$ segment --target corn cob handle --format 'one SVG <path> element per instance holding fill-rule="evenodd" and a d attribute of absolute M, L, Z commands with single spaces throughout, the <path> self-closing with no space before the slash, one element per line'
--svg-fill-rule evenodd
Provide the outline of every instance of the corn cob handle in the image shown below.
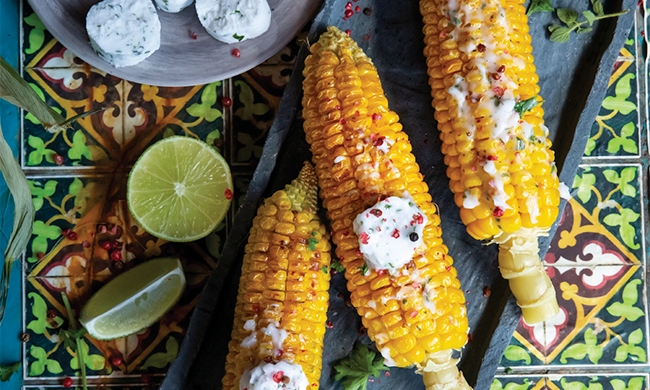
<path fill-rule="evenodd" d="M 451 188 L 469 234 L 477 239 L 494 241 L 500 245 L 499 264 L 503 278 L 507 279 L 522 311 L 525 321 L 530 324 L 543 321 L 557 314 L 558 308 L 553 287 L 539 260 L 537 237 L 546 233 L 558 215 L 559 185 L 547 129 L 543 124 L 541 102 L 528 31 L 527 18 L 522 0 L 420 0 L 420 9 L 424 20 L 425 48 L 434 108 Z"/>
<path fill-rule="evenodd" d="M 444 380 L 445 389 L 468 389 L 451 356 L 451 350 L 460 348 L 466 343 L 468 327 L 464 295 L 447 249 L 441 238 L 440 219 L 411 150 L 411 146 L 395 112 L 389 110 L 376 69 L 371 61 L 345 33 L 333 27 L 329 28 L 311 48 L 305 63 L 303 89 L 303 105 L 304 129 L 313 154 L 323 204 L 327 208 L 337 255 L 344 266 L 352 301 L 370 335 L 389 366 L 405 367 L 416 364 L 434 390 Z M 423 246 L 408 254 L 407 263 L 394 273 L 370 267 L 360 248 L 360 237 L 354 229 L 355 219 L 358 215 L 382 215 L 379 210 L 363 211 L 379 204 L 378 200 L 387 197 L 409 197 L 428 219 L 422 233 Z"/>
<path fill-rule="evenodd" d="M 318 389 L 322 363 L 323 340 L 328 302 L 330 252 L 329 235 L 317 215 L 317 185 L 314 168 L 306 162 L 297 179 L 264 201 L 254 219 L 244 257 L 235 313 L 235 318 L 226 366 L 226 375 L 223 379 L 223 389 L 254 389 L 266 380 L 285 389 Z"/>

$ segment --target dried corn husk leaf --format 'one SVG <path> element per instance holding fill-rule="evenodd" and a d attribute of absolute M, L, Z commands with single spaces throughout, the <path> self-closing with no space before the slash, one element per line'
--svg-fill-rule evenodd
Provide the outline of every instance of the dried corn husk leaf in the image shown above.
<path fill-rule="evenodd" d="M 27 245 L 32 233 L 35 211 L 28 183 L 26 178 L 4 137 L 0 127 L 0 170 L 14 199 L 15 205 L 13 228 L 4 255 L 4 265 L 0 281 L 0 324 L 4 315 L 9 285 L 9 280 L 14 260 L 18 258 Z"/>
<path fill-rule="evenodd" d="M 38 95 L 25 80 L 21 78 L 17 71 L 12 68 L 1 56 L 0 58 L 0 98 L 1 98 L 18 107 L 28 111 L 38 119 L 47 131 L 54 132 L 67 128 L 68 122 L 58 113 L 49 107 Z"/>

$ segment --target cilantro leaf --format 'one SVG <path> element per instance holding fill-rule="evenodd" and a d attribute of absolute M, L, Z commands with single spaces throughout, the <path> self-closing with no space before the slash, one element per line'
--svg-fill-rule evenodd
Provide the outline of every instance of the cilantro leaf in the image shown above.
<path fill-rule="evenodd" d="M 328 274 L 328 267 L 326 266 L 324 266 L 319 270 L 325 273 L 326 274 Z"/>
<path fill-rule="evenodd" d="M 528 15 L 530 15 L 536 12 L 550 12 L 555 11 L 551 4 L 551 0 L 531 0 L 531 2 L 528 9 L 526 13 Z"/>
<path fill-rule="evenodd" d="M 330 268 L 339 273 L 344 273 L 346 270 L 341 263 L 337 261 L 338 262 L 332 262 Z"/>
<path fill-rule="evenodd" d="M 6 366 L 0 366 L 0 380 L 1 382 L 5 382 L 9 381 L 12 375 L 18 371 L 21 365 L 21 362 L 17 362 Z"/>
<path fill-rule="evenodd" d="M 309 250 L 313 251 L 317 248 L 314 246 L 320 242 L 317 239 L 313 238 L 309 238 L 308 241 L 309 244 L 308 247 Z"/>
<path fill-rule="evenodd" d="M 334 380 L 341 381 L 345 390 L 366 390 L 369 376 L 379 377 L 382 371 L 389 371 L 388 367 L 384 365 L 382 356 L 371 350 L 365 344 L 357 343 L 352 354 L 338 363 L 334 367 L 337 372 Z"/>
<path fill-rule="evenodd" d="M 236 39 L 241 42 L 244 38 L 244 36 L 243 35 L 239 35 L 235 33 L 233 35 L 234 40 L 235 39 Z"/>
<path fill-rule="evenodd" d="M 538 105 L 541 104 L 541 101 L 537 101 L 535 96 L 528 99 L 519 102 L 515 104 L 514 110 L 519 113 L 520 116 L 523 116 L 524 113 L 531 110 Z M 552 32 L 551 40 L 553 40 L 552 34 L 556 31 L 563 28 L 558 26 L 552 26 L 548 29 Z M 556 27 L 552 31 L 551 27 Z"/>

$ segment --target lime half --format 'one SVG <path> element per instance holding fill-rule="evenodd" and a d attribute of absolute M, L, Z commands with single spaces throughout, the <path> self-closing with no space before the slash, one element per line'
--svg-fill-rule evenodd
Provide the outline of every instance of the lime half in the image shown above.
<path fill-rule="evenodd" d="M 161 140 L 147 149 L 133 167 L 129 176 L 127 188 L 127 202 L 132 215 L 145 230 L 155 236 L 169 241 L 184 242 L 191 241 L 204 237 L 214 230 L 227 214 L 232 197 L 232 178 L 228 165 L 222 156 L 204 142 L 192 138 L 175 136 Z"/>
<path fill-rule="evenodd" d="M 102 340 L 108 340 L 128 336 L 152 325 L 174 306 L 179 299 L 184 289 L 186 282 L 180 261 L 176 258 L 162 258 L 149 261 L 123 273 L 112 280 L 95 293 L 82 309 L 79 320 L 84 326 L 92 337 Z"/>

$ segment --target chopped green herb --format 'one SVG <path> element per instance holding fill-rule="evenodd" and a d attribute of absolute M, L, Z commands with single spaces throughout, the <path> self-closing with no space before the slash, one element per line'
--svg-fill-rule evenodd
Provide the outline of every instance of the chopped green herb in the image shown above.
<path fill-rule="evenodd" d="M 314 236 L 316 236 L 318 233 L 316 231 L 312 231 L 311 235 Z"/>
<path fill-rule="evenodd" d="M 385 205 L 386 210 L 387 209 L 389 209 L 393 206 L 389 205 Z"/>
<path fill-rule="evenodd" d="M 316 250 L 315 249 L 315 245 L 318 244 L 319 241 L 317 239 L 313 238 L 309 238 L 308 242 L 309 244 L 308 249 L 312 251 Z"/>
<path fill-rule="evenodd" d="M 455 17 L 451 18 L 452 25 L 453 24 L 457 26 L 459 26 L 461 24 L 461 20 L 459 19 L 460 18 Z"/>
<path fill-rule="evenodd" d="M 525 149 L 525 140 L 519 137 L 517 137 L 517 141 L 516 150 L 519 151 Z"/>
<path fill-rule="evenodd" d="M 535 107 L 543 102 L 543 99 L 542 101 L 538 101 L 535 96 L 528 99 L 516 103 L 514 109 L 521 117 L 526 112 L 527 112 L 531 110 Z"/>
<path fill-rule="evenodd" d="M 356 268 L 359 269 L 362 271 L 362 275 L 366 276 L 368 274 L 369 270 L 367 264 L 363 263 L 365 264 L 361 267 Z"/>
<path fill-rule="evenodd" d="M 408 301 L 407 299 L 403 299 L 402 302 L 403 305 L 405 305 L 409 302 Z"/>
<path fill-rule="evenodd" d="M 319 270 L 325 273 L 326 274 L 328 274 L 328 267 L 326 266 L 324 266 Z"/>
<path fill-rule="evenodd" d="M 239 35 L 235 33 L 234 35 L 233 33 L 233 38 L 241 42 L 244 38 L 244 36 L 243 35 Z"/>
<path fill-rule="evenodd" d="M 344 273 L 346 270 L 341 263 L 337 261 L 338 262 L 332 262 L 330 268 L 334 270 L 339 273 Z"/>

